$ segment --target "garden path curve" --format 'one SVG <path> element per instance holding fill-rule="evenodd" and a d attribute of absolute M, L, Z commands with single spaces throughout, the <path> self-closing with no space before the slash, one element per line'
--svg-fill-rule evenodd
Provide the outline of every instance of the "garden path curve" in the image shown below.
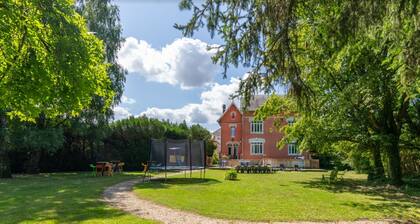
<path fill-rule="evenodd" d="M 236 220 L 227 220 L 208 217 L 189 212 L 171 208 L 157 204 L 153 202 L 139 198 L 135 194 L 132 190 L 135 185 L 143 182 L 143 178 L 137 178 L 114 185 L 106 189 L 103 194 L 103 200 L 113 207 L 143 218 L 159 221 L 166 224 L 268 224 L 268 222 L 255 222 Z M 363 220 L 359 221 L 354 221 L 350 222 L 346 221 L 332 222 L 325 222 L 323 223 L 355 224 L 379 224 L 390 223 L 390 221 L 368 221 Z M 269 222 L 271 224 L 283 224 L 287 223 L 300 224 L 320 224 L 320 222 Z M 175 175 L 178 173 L 173 173 L 171 175 Z M 162 178 L 157 176 L 153 178 Z"/>

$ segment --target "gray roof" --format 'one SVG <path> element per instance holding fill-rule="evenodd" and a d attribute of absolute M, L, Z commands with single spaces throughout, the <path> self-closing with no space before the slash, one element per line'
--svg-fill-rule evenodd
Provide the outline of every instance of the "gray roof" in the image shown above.
<path fill-rule="evenodd" d="M 221 134 L 221 128 L 218 129 L 212 133 L 214 136 L 220 136 Z"/>
<path fill-rule="evenodd" d="M 260 106 L 267 100 L 268 96 L 264 95 L 255 95 L 250 101 L 250 105 L 245 109 L 248 111 L 256 111 L 256 109 Z"/>

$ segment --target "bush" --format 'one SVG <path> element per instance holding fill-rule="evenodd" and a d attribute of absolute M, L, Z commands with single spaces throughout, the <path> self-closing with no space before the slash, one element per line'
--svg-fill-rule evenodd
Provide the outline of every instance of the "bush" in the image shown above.
<path fill-rule="evenodd" d="M 217 150 L 214 150 L 212 157 L 212 164 L 214 165 L 219 164 L 219 156 Z"/>
<path fill-rule="evenodd" d="M 227 171 L 225 175 L 225 180 L 237 180 L 237 173 L 235 169 L 231 169 Z"/>

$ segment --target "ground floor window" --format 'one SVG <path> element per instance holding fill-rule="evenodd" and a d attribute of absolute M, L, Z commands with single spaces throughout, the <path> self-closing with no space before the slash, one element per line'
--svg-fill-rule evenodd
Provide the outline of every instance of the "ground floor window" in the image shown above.
<path fill-rule="evenodd" d="M 289 143 L 288 146 L 288 155 L 297 155 L 299 154 L 296 143 Z"/>
<path fill-rule="evenodd" d="M 251 154 L 255 155 L 259 155 L 263 154 L 263 142 L 261 141 L 254 141 L 250 143 L 251 150 Z"/>

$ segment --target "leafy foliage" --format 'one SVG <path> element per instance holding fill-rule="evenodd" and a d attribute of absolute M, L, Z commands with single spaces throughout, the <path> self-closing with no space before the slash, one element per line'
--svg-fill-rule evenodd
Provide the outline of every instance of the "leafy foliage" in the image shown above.
<path fill-rule="evenodd" d="M 283 141 L 290 139 L 298 139 L 302 149 L 332 150 L 331 145 L 341 146 L 343 142 L 355 144 L 351 151 L 358 150 L 367 150 L 371 153 L 377 175 L 383 175 L 381 151 L 387 156 L 388 173 L 393 183 L 398 185 L 402 183 L 401 176 L 400 150 L 402 146 L 401 135 L 410 136 L 405 131 L 412 132 L 411 136 L 419 136 L 418 112 L 420 95 L 419 36 L 419 5 L 417 0 L 409 1 L 265 1 L 252 0 L 242 1 L 206 1 L 198 7 L 190 0 L 183 0 L 180 5 L 181 9 L 193 9 L 193 18 L 185 25 L 176 25 L 186 35 L 192 35 L 196 29 L 206 26 L 211 34 L 218 33 L 225 41 L 213 59 L 225 66 L 242 64 L 250 67 L 249 76 L 241 82 L 239 93 L 247 102 L 255 93 L 262 91 L 273 92 L 276 85 L 284 85 L 290 90 L 289 98 L 296 102 L 299 119 L 295 125 L 285 130 L 288 134 Z M 285 107 L 280 103 L 281 99 L 273 99 L 261 112 L 267 114 L 277 114 Z M 418 149 L 418 140 L 410 139 L 410 148 Z"/>
<path fill-rule="evenodd" d="M 237 172 L 235 169 L 229 169 L 231 170 L 227 170 L 225 174 L 225 180 L 237 180 L 238 173 Z"/>
<path fill-rule="evenodd" d="M 8 0 L 0 2 L 0 104 L 1 116 L 6 116 L 6 113 L 21 120 L 35 122 L 41 115 L 51 118 L 59 117 L 65 119 L 76 116 L 84 109 L 89 108 L 93 95 L 102 98 L 101 104 L 107 107 L 111 104 L 114 93 L 107 73 L 108 65 L 105 60 L 103 42 L 94 35 L 88 31 L 85 21 L 75 10 L 73 2 L 68 0 L 50 1 L 25 0 L 21 1 Z M 0 139 L 0 173 L 2 177 L 10 176 L 10 172 L 3 172 L 9 166 L 7 155 L 7 141 L 8 135 L 6 122 L 2 122 L 0 127 L 1 131 Z M 42 140 L 38 142 L 32 142 L 35 146 L 39 156 L 39 147 L 45 147 L 47 143 L 47 130 L 32 130 L 27 138 Z M 30 148 L 27 144 L 24 148 Z"/>
<path fill-rule="evenodd" d="M 52 1 L 39 1 L 29 0 L 19 1 L 5 0 L 0 4 L 0 44 L 1 48 L 0 61 L 0 108 L 9 109 L 11 114 L 27 119 L 37 117 L 41 112 L 51 116 L 66 114 L 72 116 L 77 114 L 89 105 L 93 94 L 103 97 L 105 104 L 109 104 L 113 94 L 110 88 L 110 82 L 106 74 L 107 66 L 104 62 L 104 51 L 102 42 L 88 31 L 82 17 L 75 11 L 71 1 L 66 0 Z"/>

